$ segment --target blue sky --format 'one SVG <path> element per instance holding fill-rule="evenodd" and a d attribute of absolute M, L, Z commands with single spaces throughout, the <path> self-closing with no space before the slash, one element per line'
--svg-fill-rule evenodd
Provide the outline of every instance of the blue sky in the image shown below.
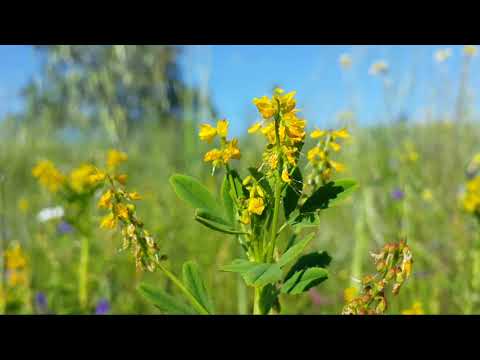
<path fill-rule="evenodd" d="M 211 94 L 220 116 L 229 119 L 235 131 L 242 131 L 258 118 L 251 98 L 269 94 L 273 86 L 278 84 L 287 90 L 297 90 L 298 107 L 302 108 L 310 123 L 320 126 L 333 126 L 338 113 L 347 109 L 353 102 L 360 122 L 367 124 L 385 119 L 386 111 L 382 79 L 368 75 L 368 69 L 374 61 L 384 59 L 390 66 L 389 78 L 394 89 L 403 89 L 404 94 L 396 97 L 395 115 L 402 109 L 409 116 L 424 118 L 425 111 L 434 104 L 439 110 L 451 108 L 457 91 L 462 59 L 462 46 L 393 45 L 389 46 L 286 46 L 217 45 L 213 46 L 187 46 L 181 61 L 184 79 L 189 83 L 200 86 Z M 11 111 L 18 111 L 23 106 L 18 94 L 23 85 L 40 71 L 39 60 L 32 48 L 28 46 L 0 45 L 0 116 Z M 452 57 L 443 64 L 437 64 L 433 58 L 434 51 L 449 46 L 453 51 Z M 473 90 L 479 88 L 478 58 L 473 58 L 470 85 Z M 338 62 L 339 56 L 344 53 L 351 54 L 353 61 L 352 68 L 347 72 L 341 69 Z"/>

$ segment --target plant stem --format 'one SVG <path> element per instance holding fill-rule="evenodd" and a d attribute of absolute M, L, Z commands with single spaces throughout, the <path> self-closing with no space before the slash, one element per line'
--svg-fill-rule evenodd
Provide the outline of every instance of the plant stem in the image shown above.
<path fill-rule="evenodd" d="M 190 293 L 176 276 L 159 263 L 158 265 L 159 267 L 165 274 L 182 292 L 189 300 L 196 310 L 201 314 L 205 315 L 209 315 L 209 313 L 207 309 L 198 302 L 194 296 Z"/>
<path fill-rule="evenodd" d="M 82 309 L 85 309 L 87 305 L 88 295 L 88 272 L 89 250 L 89 241 L 87 237 L 82 237 L 81 242 L 80 258 L 79 267 L 79 292 L 78 294 L 79 298 L 79 302 Z"/>
<path fill-rule="evenodd" d="M 259 287 L 255 287 L 254 292 L 254 302 L 253 315 L 261 315 L 260 306 L 260 300 L 261 288 Z"/>

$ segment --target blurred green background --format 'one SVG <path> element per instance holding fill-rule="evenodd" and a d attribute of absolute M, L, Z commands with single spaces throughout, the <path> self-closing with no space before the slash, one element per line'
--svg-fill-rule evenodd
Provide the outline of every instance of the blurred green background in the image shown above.
<path fill-rule="evenodd" d="M 339 159 L 348 167 L 343 177 L 356 178 L 361 188 L 342 206 L 325 212 L 312 248 L 326 251 L 333 257 L 330 279 L 307 294 L 287 299 L 283 311 L 289 314 L 339 314 L 344 304 L 344 290 L 357 284 L 356 279 L 374 270 L 369 254 L 387 243 L 406 236 L 414 255 L 414 272 L 399 295 L 389 302 L 389 313 L 399 314 L 417 304 L 425 314 L 471 314 L 480 311 L 480 227 L 472 216 L 462 211 L 458 200 L 465 185 L 468 165 L 475 154 L 480 152 L 477 108 L 474 92 L 477 82 L 474 71 L 476 56 L 457 46 L 453 53 L 440 47 L 427 47 L 387 59 L 388 70 L 377 73 L 369 66 L 355 68 L 358 56 L 364 64 L 385 52 L 357 47 L 301 49 L 283 47 L 291 53 L 288 76 L 276 62 L 281 53 L 263 57 L 258 67 L 272 68 L 272 75 L 258 79 L 258 87 L 240 84 L 239 77 L 245 76 L 245 84 L 256 83 L 256 72 L 247 72 L 256 65 L 251 63 L 230 78 L 215 76 L 216 101 L 213 100 L 209 78 L 222 63 L 217 60 L 207 61 L 212 53 L 199 47 L 161 46 L 62 45 L 33 47 L 40 64 L 35 77 L 22 86 L 14 111 L 5 111 L 0 123 L 0 252 L 19 244 L 26 258 L 26 278 L 0 293 L 0 309 L 5 313 L 101 314 L 138 314 L 159 313 L 135 291 L 139 283 L 144 280 L 175 292 L 171 283 L 162 275 L 136 272 L 133 258 L 129 252 L 121 252 L 121 234 L 98 229 L 101 214 L 92 203 L 85 215 L 92 224 L 87 258 L 82 245 L 82 237 L 61 218 L 39 221 L 38 214 L 42 209 L 61 206 L 57 198 L 41 187 L 32 176 L 32 168 L 39 160 L 48 159 L 66 173 L 83 163 L 103 164 L 106 152 L 112 148 L 127 152 L 129 159 L 122 167 L 129 177 L 129 188 L 141 193 L 145 199 L 137 204 L 139 215 L 165 252 L 174 271 L 179 274 L 183 262 L 191 258 L 198 262 L 205 276 L 219 313 L 243 313 L 250 304 L 236 276 L 218 271 L 219 266 L 235 258 L 239 247 L 231 238 L 210 231 L 193 220 L 193 211 L 176 197 L 167 180 L 172 173 L 181 172 L 197 177 L 214 191 L 220 188 L 221 174 L 211 175 L 210 167 L 201 160 L 208 146 L 199 142 L 197 132 L 199 123 L 225 117 L 231 121 L 234 134 L 240 138 L 242 157 L 237 166 L 239 170 L 260 162 L 263 143 L 261 139 L 247 135 L 245 128 L 257 120 L 254 106 L 245 94 L 251 98 L 266 95 L 277 85 L 297 91 L 299 108 L 304 108 L 310 127 L 347 127 L 353 137 L 344 147 Z M 319 72 L 337 71 L 338 78 L 313 77 L 308 84 L 295 80 L 296 56 L 317 49 L 331 62 Z M 237 47 L 236 52 L 254 63 L 253 53 L 267 54 L 271 49 L 256 47 Z M 3 284 L 8 284 L 10 274 L 2 257 Z M 429 95 L 423 104 L 417 100 L 426 88 Z M 395 68 L 395 60 L 416 65 Z M 321 97 L 329 88 L 339 100 L 331 102 L 332 94 Z M 428 54 L 418 66 L 418 50 Z M 415 69 L 428 67 L 431 77 Z M 377 51 L 372 58 L 364 54 Z"/>

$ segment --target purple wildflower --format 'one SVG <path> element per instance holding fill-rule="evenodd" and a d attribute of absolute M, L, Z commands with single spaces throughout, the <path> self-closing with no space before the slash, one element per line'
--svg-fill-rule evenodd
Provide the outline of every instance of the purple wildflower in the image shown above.
<path fill-rule="evenodd" d="M 98 303 L 95 312 L 95 314 L 100 315 L 105 315 L 109 313 L 110 311 L 110 305 L 107 299 L 101 299 Z"/>
<path fill-rule="evenodd" d="M 65 221 L 61 221 L 58 226 L 57 229 L 57 230 L 60 234 L 64 234 L 69 233 L 73 231 L 73 227 L 67 222 Z"/>
<path fill-rule="evenodd" d="M 47 299 L 45 294 L 42 292 L 38 292 L 35 296 L 35 305 L 37 312 L 38 313 L 43 314 L 47 313 L 48 309 Z"/>
<path fill-rule="evenodd" d="M 396 200 L 402 200 L 404 197 L 404 193 L 401 189 L 397 188 L 393 190 L 391 194 L 392 198 Z"/>

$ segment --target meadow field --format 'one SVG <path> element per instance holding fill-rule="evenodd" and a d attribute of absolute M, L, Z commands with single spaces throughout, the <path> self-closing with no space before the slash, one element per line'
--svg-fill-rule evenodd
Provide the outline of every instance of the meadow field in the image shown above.
<path fill-rule="evenodd" d="M 218 314 L 252 314 L 254 288 L 243 281 L 242 276 L 219 270 L 243 254 L 236 236 L 214 231 L 195 220 L 195 211 L 175 193 L 170 176 L 181 173 L 197 178 L 215 197 L 220 198 L 225 171 L 220 165 L 212 175 L 212 165 L 203 156 L 214 146 L 198 137 L 203 123 L 215 124 L 224 117 L 219 109 L 208 108 L 206 95 L 185 87 L 173 101 L 181 111 L 166 110 L 154 102 L 163 101 L 145 90 L 151 83 L 167 83 L 163 74 L 167 73 L 155 60 L 145 60 L 146 66 L 158 68 L 161 74 L 137 71 L 133 64 L 121 63 L 112 53 L 102 54 L 106 69 L 89 65 L 81 46 L 59 47 L 43 50 L 51 60 L 45 78 L 57 87 L 28 87 L 23 96 L 27 99 L 23 111 L 0 120 L 0 314 L 165 314 L 139 291 L 140 284 L 149 284 L 177 298 L 181 295 L 173 280 L 160 271 L 149 271 L 139 259 L 142 255 L 123 248 L 125 235 L 118 229 L 105 229 L 106 210 L 96 206 L 107 188 L 88 185 L 81 176 L 91 176 L 88 166 L 129 177 L 116 184 L 140 195 L 135 204 L 136 216 L 149 233 L 166 259 L 161 259 L 173 274 L 182 275 L 182 264 L 192 259 L 197 264 Z M 372 256 L 386 244 L 406 240 L 413 256 L 413 267 L 398 295 L 388 293 L 386 314 L 474 314 L 480 311 L 480 188 L 475 182 L 480 170 L 480 130 L 474 104 L 468 97 L 468 69 L 476 55 L 476 47 L 463 47 L 454 56 L 464 58 L 456 108 L 420 120 L 398 117 L 364 125 L 353 108 L 344 111 L 326 127 L 308 119 L 295 165 L 308 172 L 309 152 L 317 140 L 310 135 L 316 130 L 344 130 L 349 133 L 339 141 L 341 148 L 329 155 L 345 167 L 331 173 L 327 179 L 354 179 L 357 189 L 336 206 L 320 211 L 312 240 L 305 246 L 308 251 L 326 251 L 331 258 L 327 280 L 300 293 L 280 294 L 281 314 L 341 314 L 345 306 L 362 288 L 362 278 L 376 271 Z M 224 161 L 235 168 L 243 180 L 248 174 L 248 167 L 260 167 L 267 142 L 264 137 L 245 130 L 235 134 L 242 157 Z M 64 178 L 56 184 L 51 178 L 43 181 L 38 165 L 47 159 Z M 84 67 L 72 76 L 60 69 L 59 62 L 67 59 Z M 369 70 L 381 82 L 388 73 L 388 66 L 378 63 Z M 332 66 L 347 71 L 354 58 L 344 55 Z M 444 50 L 433 55 L 433 63 L 447 61 L 451 54 Z M 258 120 L 257 104 L 251 103 L 254 118 L 243 120 L 248 128 Z M 136 93 L 142 101 L 135 102 L 120 92 Z M 286 244 L 291 233 L 284 232 L 278 237 L 280 244 Z M 252 99 L 275 95 L 271 93 L 251 94 Z M 70 194 L 57 189 L 68 182 Z M 171 56 L 162 48 L 157 58 Z M 302 94 L 303 89 L 284 89 Z"/>

